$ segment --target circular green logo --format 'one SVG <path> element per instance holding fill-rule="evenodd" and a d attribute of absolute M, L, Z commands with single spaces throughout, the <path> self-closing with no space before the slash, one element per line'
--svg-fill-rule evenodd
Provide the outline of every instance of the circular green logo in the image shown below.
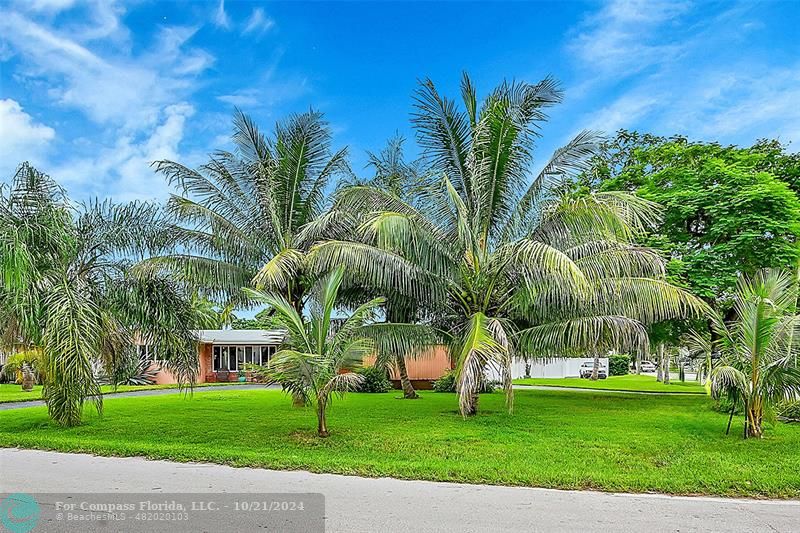
<path fill-rule="evenodd" d="M 15 493 L 9 495 L 0 502 L 0 521 L 6 529 L 14 533 L 26 533 L 30 531 L 37 525 L 40 515 L 40 507 L 32 495 L 21 493 Z"/>

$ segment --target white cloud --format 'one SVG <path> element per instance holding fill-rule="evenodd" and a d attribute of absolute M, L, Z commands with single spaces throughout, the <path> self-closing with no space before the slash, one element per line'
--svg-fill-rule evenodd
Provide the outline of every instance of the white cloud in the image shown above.
<path fill-rule="evenodd" d="M 771 137 L 796 143 L 800 141 L 800 63 L 785 67 L 740 64 L 727 66 L 725 70 L 709 69 L 701 76 L 687 83 L 681 97 L 673 97 L 671 104 L 661 118 L 662 128 L 672 128 L 684 132 L 693 132 L 705 138 L 722 138 L 734 142 L 752 142 L 758 137 Z"/>
<path fill-rule="evenodd" d="M 222 102 L 227 103 L 239 107 L 254 107 L 259 105 L 261 101 L 259 89 L 254 88 L 244 89 L 238 90 L 230 94 L 222 95 L 218 96 L 217 99 Z"/>
<path fill-rule="evenodd" d="M 137 58 L 124 49 L 115 54 L 108 50 L 106 56 L 100 56 L 82 44 L 61 35 L 52 29 L 34 22 L 18 14 L 12 13 L 0 20 L 0 30 L 24 61 L 22 73 L 25 77 L 35 80 L 45 79 L 50 87 L 49 93 L 62 105 L 79 109 L 96 123 L 121 126 L 131 130 L 152 127 L 161 109 L 180 100 L 193 89 L 193 79 L 213 64 L 213 57 L 203 51 L 188 48 L 187 43 L 194 33 L 195 29 L 169 27 L 161 29 L 151 50 Z"/>
<path fill-rule="evenodd" d="M 580 34 L 567 45 L 579 60 L 580 76 L 573 83 L 579 98 L 587 99 L 601 95 L 610 102 L 599 109 L 585 114 L 578 124 L 612 133 L 619 128 L 637 129 L 664 135 L 683 134 L 698 140 L 717 140 L 724 143 L 750 144 L 760 137 L 777 137 L 784 141 L 800 141 L 800 63 L 787 65 L 748 46 L 751 34 L 764 28 L 749 4 L 735 4 L 711 16 L 698 17 L 689 4 L 614 0 L 586 18 L 580 28 Z"/>
<path fill-rule="evenodd" d="M 1 99 L 0 104 L 0 171 L 5 179 L 17 164 L 25 160 L 37 163 L 49 144 L 55 137 L 55 130 L 48 126 L 35 122 L 32 116 L 26 113 L 18 102 L 12 99 Z"/>
<path fill-rule="evenodd" d="M 243 108 L 259 108 L 274 107 L 284 103 L 298 99 L 308 94 L 313 89 L 307 77 L 294 74 L 278 73 L 278 67 L 282 57 L 283 51 L 279 49 L 274 52 L 264 71 L 259 75 L 257 81 L 251 85 L 226 94 L 218 95 L 216 100 L 235 106 Z"/>
<path fill-rule="evenodd" d="M 577 34 L 568 45 L 568 50 L 586 67 L 594 71 L 618 77 L 636 73 L 656 63 L 673 58 L 679 54 L 683 46 L 676 33 L 671 40 L 665 40 L 656 30 L 671 23 L 688 10 L 689 5 L 684 2 L 665 0 L 612 0 L 597 12 L 586 18 L 579 28 Z"/>
<path fill-rule="evenodd" d="M 180 150 L 189 120 L 195 112 L 189 100 L 198 87 L 197 79 L 215 62 L 212 55 L 190 44 L 197 27 L 161 26 L 146 49 L 135 50 L 128 38 L 129 32 L 122 22 L 123 9 L 110 2 L 98 6 L 91 16 L 71 18 L 77 22 L 56 25 L 50 14 L 41 15 L 29 9 L 6 13 L 0 20 L 0 40 L 18 60 L 13 74 L 15 82 L 27 87 L 41 99 L 49 98 L 53 107 L 80 111 L 91 124 L 79 138 L 60 137 L 49 152 L 60 155 L 54 160 L 42 161 L 43 169 L 61 181 L 72 191 L 83 197 L 89 195 L 112 196 L 118 199 L 163 197 L 168 190 L 163 178 L 154 174 L 149 165 L 154 160 L 166 158 L 186 161 Z M 8 122 L 4 116 L 2 126 L 19 130 L 18 123 L 28 124 L 28 140 L 15 133 L 13 142 L 46 145 L 55 137 L 52 128 L 37 124 L 18 107 L 9 107 L 17 122 Z"/>
<path fill-rule="evenodd" d="M 611 133 L 621 128 L 627 127 L 631 124 L 645 117 L 660 105 L 660 100 L 652 95 L 630 93 L 623 96 L 592 115 L 587 121 L 586 129 L 598 130 Z"/>
<path fill-rule="evenodd" d="M 75 0 L 28 0 L 24 2 L 19 2 L 19 4 L 25 4 L 29 9 L 37 11 L 60 12 L 74 5 Z"/>
<path fill-rule="evenodd" d="M 131 134 L 118 137 L 112 145 L 104 147 L 97 153 L 84 157 L 70 158 L 55 168 L 50 172 L 69 187 L 79 187 L 91 195 L 107 196 L 122 201 L 141 199 L 145 200 L 164 197 L 169 189 L 162 176 L 155 174 L 150 164 L 159 159 L 183 160 L 180 151 L 180 145 L 184 137 L 186 122 L 195 112 L 194 107 L 184 102 L 168 106 L 160 114 L 156 127 L 144 138 Z"/>
<path fill-rule="evenodd" d="M 262 8 L 254 8 L 243 30 L 243 34 L 253 34 L 257 36 L 261 35 L 273 27 L 275 24 L 274 20 L 267 16 Z"/>
<path fill-rule="evenodd" d="M 231 25 L 230 19 L 225 10 L 224 0 L 220 0 L 216 11 L 215 12 L 213 20 L 216 26 L 226 29 L 230 29 Z"/>

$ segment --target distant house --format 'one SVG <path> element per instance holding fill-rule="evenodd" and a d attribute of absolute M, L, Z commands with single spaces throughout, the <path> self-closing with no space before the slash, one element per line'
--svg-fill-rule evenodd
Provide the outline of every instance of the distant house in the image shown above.
<path fill-rule="evenodd" d="M 265 365 L 285 339 L 285 332 L 280 330 L 201 330 L 196 332 L 199 340 L 198 351 L 200 371 L 198 377 L 198 383 L 237 381 L 241 371 L 244 372 L 244 364 L 249 363 Z M 156 376 L 156 383 L 161 384 L 175 383 L 177 379 L 167 370 L 161 369 Z M 151 352 L 149 346 L 139 346 L 140 355 L 158 361 L 157 354 Z"/>
<path fill-rule="evenodd" d="M 246 363 L 265 365 L 284 341 L 286 332 L 281 330 L 201 330 L 197 332 L 199 340 L 198 350 L 200 371 L 198 377 L 198 383 L 237 381 Z M 409 377 L 418 388 L 430 388 L 430 383 L 452 368 L 446 349 L 438 347 L 420 357 L 407 359 L 407 366 Z M 156 376 L 156 384 L 169 384 L 178 381 L 168 370 L 161 369 Z M 149 346 L 139 345 L 139 352 L 142 357 L 152 359 L 157 365 L 158 357 Z M 396 369 L 392 369 L 389 377 L 399 385 L 399 377 Z M 367 358 L 363 363 L 368 366 L 374 362 L 374 358 Z M 245 371 L 245 378 L 249 377 Z"/>

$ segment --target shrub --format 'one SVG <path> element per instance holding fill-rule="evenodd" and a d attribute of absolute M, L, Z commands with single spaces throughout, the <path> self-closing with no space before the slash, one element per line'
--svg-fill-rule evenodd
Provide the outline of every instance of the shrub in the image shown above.
<path fill-rule="evenodd" d="M 454 371 L 449 371 L 444 374 L 438 379 L 433 382 L 433 390 L 437 392 L 455 392 L 455 375 Z"/>
<path fill-rule="evenodd" d="M 455 370 L 449 371 L 433 382 L 433 390 L 437 392 L 456 392 Z M 498 383 L 494 381 L 483 381 L 480 393 L 493 393 Z"/>
<path fill-rule="evenodd" d="M 364 378 L 358 388 L 358 392 L 373 393 L 382 393 L 387 392 L 392 389 L 392 385 L 387 376 L 386 370 L 372 366 L 359 369 L 357 372 L 364 377 Z"/>
<path fill-rule="evenodd" d="M 2 368 L 3 377 L 11 383 L 21 383 L 25 371 L 31 372 L 35 381 L 41 384 L 44 378 L 44 359 L 41 351 L 37 349 L 30 349 L 14 353 L 8 357 L 5 364 Z"/>
<path fill-rule="evenodd" d="M 629 354 L 615 354 L 609 356 L 609 375 L 614 376 L 626 375 L 629 373 L 631 358 Z"/>
<path fill-rule="evenodd" d="M 796 401 L 786 401 L 778 405 L 777 410 L 777 415 L 780 420 L 794 422 L 800 422 L 800 401 L 794 400 Z"/>

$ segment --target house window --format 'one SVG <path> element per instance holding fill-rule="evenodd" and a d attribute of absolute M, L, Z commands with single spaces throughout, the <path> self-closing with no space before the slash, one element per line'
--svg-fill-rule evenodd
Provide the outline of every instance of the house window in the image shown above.
<path fill-rule="evenodd" d="M 212 349 L 213 361 L 213 371 L 237 371 L 244 368 L 244 364 L 254 364 L 263 365 L 267 364 L 269 360 L 276 350 L 275 345 L 214 345 Z"/>
<path fill-rule="evenodd" d="M 266 365 L 272 357 L 276 350 L 275 346 L 270 345 L 268 346 L 260 346 L 261 360 L 261 365 Z"/>

